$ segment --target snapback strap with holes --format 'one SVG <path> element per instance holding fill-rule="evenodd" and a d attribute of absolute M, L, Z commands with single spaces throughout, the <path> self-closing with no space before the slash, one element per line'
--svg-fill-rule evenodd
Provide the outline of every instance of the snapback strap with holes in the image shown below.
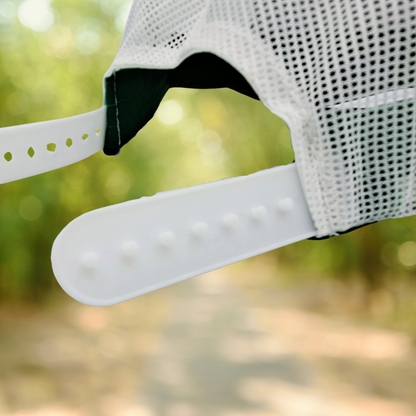
<path fill-rule="evenodd" d="M 291 243 L 315 236 L 316 232 L 297 176 L 296 165 L 292 164 L 258 172 L 254 174 L 167 192 L 93 211 L 78 218 L 68 225 L 55 240 L 52 252 L 52 263 L 56 278 L 67 293 L 83 303 L 94 305 L 107 305 L 114 304 Z M 0 183 L 10 182 L 59 168 L 80 161 L 103 149 L 106 129 L 106 107 L 92 112 L 68 118 L 0 129 Z"/>
<path fill-rule="evenodd" d="M 316 231 L 303 195 L 295 163 L 287 166 L 280 166 L 258 172 L 248 176 L 226 179 L 189 188 L 169 191 L 96 210 L 80 216 L 69 224 L 56 239 L 52 251 L 52 263 L 55 276 L 62 287 L 70 296 L 83 303 L 99 306 L 115 304 L 230 264 L 316 235 Z"/>
<path fill-rule="evenodd" d="M 106 109 L 103 107 L 95 111 L 72 117 L 49 121 L 2 128 L 0 130 L 0 183 L 5 183 L 39 174 L 78 162 L 103 149 L 106 126 Z"/>

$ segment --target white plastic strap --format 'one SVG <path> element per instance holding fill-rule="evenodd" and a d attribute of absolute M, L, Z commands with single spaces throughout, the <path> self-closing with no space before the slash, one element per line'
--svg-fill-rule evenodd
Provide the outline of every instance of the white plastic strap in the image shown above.
<path fill-rule="evenodd" d="M 103 149 L 106 125 L 106 109 L 103 107 L 95 111 L 72 117 L 49 121 L 2 128 L 0 130 L 0 184 L 9 182 L 53 170 L 82 160 Z"/>
<path fill-rule="evenodd" d="M 298 177 L 296 164 L 261 171 L 248 176 L 227 179 L 194 187 L 166 192 L 89 212 L 71 222 L 60 234 L 55 241 L 52 252 L 52 263 L 55 276 L 62 287 L 70 296 L 83 303 L 99 306 L 114 304 L 233 263 L 316 235 L 316 231 L 308 209 Z"/>

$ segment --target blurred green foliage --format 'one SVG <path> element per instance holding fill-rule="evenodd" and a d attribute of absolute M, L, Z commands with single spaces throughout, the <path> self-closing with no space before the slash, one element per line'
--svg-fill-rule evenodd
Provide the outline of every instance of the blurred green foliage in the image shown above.
<path fill-rule="evenodd" d="M 53 241 L 63 227 L 73 219 L 90 210 L 170 189 L 186 187 L 227 177 L 244 175 L 277 165 L 291 163 L 294 157 L 290 142 L 290 133 L 284 122 L 272 114 L 263 104 L 228 90 L 209 90 L 205 91 L 174 89 L 169 91 L 155 117 L 117 157 L 106 157 L 101 153 L 77 164 L 35 177 L 0 186 L 0 299 L 42 300 L 55 286 L 49 258 Z M 0 0 L 0 127 L 71 116 L 100 108 L 102 101 L 102 79 L 117 51 L 130 3 L 124 0 L 18 0 Z M 325 277 L 342 280 L 359 279 L 370 294 L 382 290 L 398 293 L 397 285 L 413 281 L 416 268 L 416 218 L 380 222 L 339 237 L 323 241 L 303 241 L 271 253 L 278 258 L 280 266 L 294 281 L 309 276 L 314 279 Z M 37 5 L 38 14 L 31 15 L 30 2 Z M 402 288 L 400 293 L 411 293 Z"/>

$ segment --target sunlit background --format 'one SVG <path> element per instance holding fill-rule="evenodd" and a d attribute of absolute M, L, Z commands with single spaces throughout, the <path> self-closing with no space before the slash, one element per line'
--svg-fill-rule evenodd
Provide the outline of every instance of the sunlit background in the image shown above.
<path fill-rule="evenodd" d="M 400 416 L 416 415 L 416 217 L 378 223 L 330 240 L 301 242 L 112 307 L 90 308 L 71 300 L 55 282 L 50 263 L 50 252 L 54 239 L 69 222 L 87 211 L 171 189 L 186 187 L 227 177 L 243 175 L 294 161 L 288 126 L 258 102 L 228 90 L 170 89 L 153 120 L 114 158 L 98 153 L 85 161 L 49 173 L 0 186 L 0 416 L 12 416 L 334 416 L 361 415 Z M 0 0 L 0 127 L 66 117 L 94 110 L 102 105 L 102 78 L 116 54 L 131 3 L 124 0 Z"/>

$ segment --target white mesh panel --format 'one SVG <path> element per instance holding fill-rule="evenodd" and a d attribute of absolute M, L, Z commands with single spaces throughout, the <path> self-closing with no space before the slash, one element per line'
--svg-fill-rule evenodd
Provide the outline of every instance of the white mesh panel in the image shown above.
<path fill-rule="evenodd" d="M 173 68 L 190 55 L 199 52 L 212 52 L 226 60 L 241 72 L 251 84 L 265 105 L 274 113 L 285 120 L 290 128 L 300 176 L 308 204 L 320 236 L 331 235 L 366 223 L 415 214 L 416 187 L 415 182 L 415 0 L 409 0 L 188 0 L 136 0 L 133 4 L 119 51 L 106 76 L 121 68 Z"/>

